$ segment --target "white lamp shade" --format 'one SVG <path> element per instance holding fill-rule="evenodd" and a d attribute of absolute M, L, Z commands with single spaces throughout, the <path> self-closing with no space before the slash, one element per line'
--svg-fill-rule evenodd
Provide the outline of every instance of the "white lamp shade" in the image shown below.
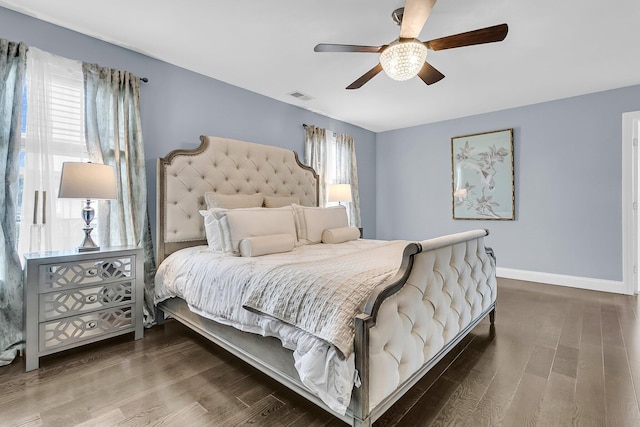
<path fill-rule="evenodd" d="M 94 163 L 63 162 L 58 198 L 104 199 L 116 199 L 116 193 L 115 172 L 113 166 Z"/>
<path fill-rule="evenodd" d="M 330 184 L 328 190 L 328 202 L 352 202 L 351 184 Z"/>

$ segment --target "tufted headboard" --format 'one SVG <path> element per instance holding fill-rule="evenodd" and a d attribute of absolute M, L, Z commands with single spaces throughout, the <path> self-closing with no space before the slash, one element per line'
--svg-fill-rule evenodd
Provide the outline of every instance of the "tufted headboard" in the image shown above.
<path fill-rule="evenodd" d="M 313 169 L 300 163 L 296 152 L 282 148 L 218 137 L 200 136 L 201 145 L 193 150 L 175 150 L 157 161 L 157 249 L 156 260 L 158 264 L 174 251 L 187 247 L 206 244 L 203 219 L 198 210 L 206 209 L 204 198 L 205 192 L 216 192 L 222 194 L 240 194 L 249 195 L 257 193 L 272 196 L 297 196 L 301 204 L 307 206 L 318 206 L 318 177 Z"/>

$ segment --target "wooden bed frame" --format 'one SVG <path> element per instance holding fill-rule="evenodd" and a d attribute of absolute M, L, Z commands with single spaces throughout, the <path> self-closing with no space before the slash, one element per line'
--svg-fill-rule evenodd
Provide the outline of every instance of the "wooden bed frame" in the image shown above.
<path fill-rule="evenodd" d="M 496 293 L 495 258 L 491 249 L 483 247 L 488 230 L 476 230 L 408 244 L 405 249 L 400 267 L 394 277 L 377 287 L 369 297 L 363 311 L 355 319 L 355 366 L 362 385 L 353 389 L 351 403 L 345 415 L 335 412 L 302 384 L 294 367 L 292 351 L 283 348 L 279 340 L 239 331 L 192 313 L 182 299 L 174 298 L 158 303 L 158 323 L 166 316 L 172 317 L 344 421 L 355 426 L 369 426 L 414 385 L 479 323 L 489 314 L 492 325 L 494 320 Z M 299 197 L 302 205 L 317 206 L 318 189 L 317 176 L 312 169 L 301 164 L 294 152 L 280 148 L 221 138 L 201 136 L 201 146 L 194 150 L 177 150 L 158 160 L 157 174 L 157 261 L 158 265 L 170 254 L 182 248 L 206 244 L 202 222 L 198 209 L 205 209 L 203 197 L 205 192 L 212 191 L 227 194 L 253 194 L 257 191 L 267 195 Z M 407 350 L 417 337 L 430 336 L 424 347 Z"/>

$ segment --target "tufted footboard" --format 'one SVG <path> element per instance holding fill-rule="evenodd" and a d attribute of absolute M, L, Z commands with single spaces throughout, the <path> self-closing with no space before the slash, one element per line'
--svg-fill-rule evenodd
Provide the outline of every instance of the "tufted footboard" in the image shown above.
<path fill-rule="evenodd" d="M 353 398 L 354 424 L 369 425 L 414 384 L 474 327 L 489 313 L 493 313 L 497 291 L 494 257 L 492 251 L 484 247 L 484 237 L 488 234 L 488 230 L 476 230 L 410 244 L 405 250 L 401 268 L 393 280 L 378 287 L 369 299 L 363 313 L 356 317 L 356 366 L 362 383 L 361 387 L 355 389 Z"/>

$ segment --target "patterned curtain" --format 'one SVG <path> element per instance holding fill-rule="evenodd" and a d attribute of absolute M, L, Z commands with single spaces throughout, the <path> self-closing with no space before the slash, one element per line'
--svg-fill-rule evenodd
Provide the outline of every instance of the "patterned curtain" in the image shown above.
<path fill-rule="evenodd" d="M 319 207 L 325 207 L 328 199 L 327 190 L 329 179 L 327 170 L 329 145 L 326 136 L 326 130 L 311 125 L 307 125 L 305 139 L 304 163 L 315 170 L 319 177 Z"/>
<path fill-rule="evenodd" d="M 15 358 L 17 351 L 24 347 L 22 310 L 23 292 L 21 267 L 16 247 L 16 202 L 18 193 L 19 157 L 21 138 L 23 84 L 26 67 L 26 56 L 27 46 L 22 43 L 14 43 L 0 38 L 0 173 L 5 180 L 0 195 L 0 365 L 7 365 Z"/>
<path fill-rule="evenodd" d="M 338 134 L 336 138 L 336 183 L 340 183 L 351 184 L 352 197 L 352 201 L 345 204 L 349 212 L 350 221 L 352 226 L 361 227 L 360 206 L 358 181 L 356 157 L 354 139 L 352 136 L 345 134 Z"/>
<path fill-rule="evenodd" d="M 83 68 L 85 83 L 86 138 L 90 156 L 93 161 L 115 166 L 118 199 L 113 201 L 100 201 L 97 220 L 100 222 L 99 241 L 105 246 L 135 245 L 144 249 L 145 290 L 144 313 L 144 324 L 149 327 L 155 320 L 154 297 L 154 283 L 155 267 L 147 207 L 147 189 L 144 152 L 139 105 L 140 79 L 131 73 L 84 63 Z"/>

